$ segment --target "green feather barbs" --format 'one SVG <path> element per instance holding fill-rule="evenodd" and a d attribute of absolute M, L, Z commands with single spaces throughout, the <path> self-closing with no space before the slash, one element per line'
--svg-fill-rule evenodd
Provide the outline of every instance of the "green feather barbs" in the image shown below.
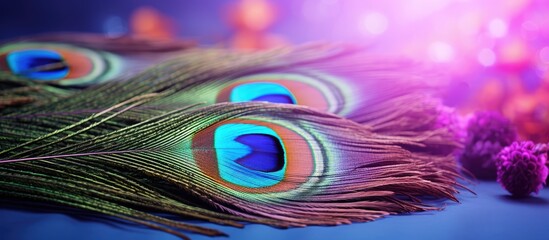
<path fill-rule="evenodd" d="M 400 139 L 372 132 L 363 126 L 336 116 L 292 105 L 275 105 L 264 103 L 225 103 L 191 110 L 170 112 L 136 124 L 128 124 L 123 116 L 129 110 L 114 110 L 119 113 L 104 123 L 114 125 L 113 121 L 120 121 L 123 126 L 107 133 L 88 131 L 78 134 L 60 133 L 46 137 L 2 154 L 0 169 L 1 193 L 14 197 L 23 198 L 30 197 L 90 210 L 123 218 L 135 222 L 146 221 L 149 227 L 167 226 L 204 234 L 220 234 L 147 214 L 134 206 L 139 202 L 141 206 L 169 213 L 198 218 L 214 222 L 236 225 L 235 219 L 281 226 L 299 226 L 315 224 L 336 224 L 369 221 L 385 215 L 433 209 L 418 202 L 416 197 L 430 196 L 455 200 L 457 169 L 449 160 L 446 169 L 427 162 L 424 155 L 407 151 L 398 145 L 421 146 L 418 142 Z M 258 162 L 252 159 L 245 163 L 234 163 L 253 154 L 260 154 L 261 160 L 282 161 L 282 167 L 269 170 L 253 168 Z M 251 135 L 254 141 L 266 141 L 281 148 L 258 146 L 240 137 Z M 216 213 L 215 208 L 237 217 Z M 238 133 L 225 128 L 238 128 Z M 101 128 L 100 123 L 91 128 Z"/>
<path fill-rule="evenodd" d="M 453 132 L 452 113 L 435 98 L 436 88 L 429 85 L 415 65 L 405 61 L 380 60 L 355 49 L 328 45 L 312 45 L 247 54 L 218 49 L 191 49 L 174 58 L 123 81 L 107 81 L 81 91 L 51 98 L 18 108 L 10 107 L 0 121 L 0 195 L 12 198 L 51 202 L 113 216 L 186 237 L 171 228 L 209 235 L 222 235 L 221 232 L 156 216 L 149 212 L 161 212 L 239 227 L 241 221 L 267 224 L 278 227 L 337 224 L 370 221 L 386 215 L 436 209 L 421 203 L 421 196 L 456 200 L 458 168 L 452 152 L 460 147 L 460 138 Z M 39 52 L 55 63 L 59 57 L 48 52 Z"/>

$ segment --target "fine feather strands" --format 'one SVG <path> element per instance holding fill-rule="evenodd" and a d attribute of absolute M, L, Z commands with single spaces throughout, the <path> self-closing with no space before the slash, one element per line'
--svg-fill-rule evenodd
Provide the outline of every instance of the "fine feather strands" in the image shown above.
<path fill-rule="evenodd" d="M 31 107 L 16 109 L 18 114 L 34 114 L 38 112 L 51 114 L 75 111 L 93 111 L 97 109 L 103 109 L 136 96 L 153 93 L 161 93 L 165 96 L 146 105 L 162 108 L 170 108 L 201 103 L 212 104 L 218 102 L 232 101 L 222 96 L 236 84 L 264 84 L 270 82 L 267 88 L 288 88 L 286 93 L 298 97 L 295 104 L 310 106 L 320 110 L 334 113 L 374 128 L 379 132 L 400 137 L 413 136 L 420 132 L 429 132 L 437 135 L 427 140 L 454 138 L 459 138 L 459 134 L 451 131 L 458 128 L 453 124 L 440 124 L 442 119 L 455 117 L 452 112 L 431 95 L 436 94 L 441 86 L 433 86 L 433 79 L 440 81 L 439 77 L 412 61 L 368 55 L 367 50 L 340 45 L 317 44 L 300 46 L 296 48 L 282 48 L 254 53 L 243 53 L 220 49 L 191 49 L 174 59 L 160 64 L 127 81 L 117 81 L 100 85 L 77 95 L 49 101 Z M 459 146 L 446 144 L 447 141 L 424 142 L 433 146 L 429 149 L 440 148 L 443 155 L 456 150 Z M 258 90 L 250 88 L 244 95 Z M 246 101 L 256 101 L 245 97 Z"/>
<path fill-rule="evenodd" d="M 217 94 L 216 88 L 239 77 L 259 72 L 282 71 L 287 71 L 293 68 L 305 68 L 338 75 L 337 69 L 347 69 L 346 72 L 360 72 L 367 73 L 355 77 L 354 81 L 374 84 L 370 91 L 376 91 L 383 92 L 383 98 L 375 97 L 377 102 L 417 89 L 421 85 L 409 83 L 404 85 L 391 83 L 409 82 L 417 76 L 420 71 L 409 61 L 398 61 L 394 59 L 381 60 L 373 56 L 368 55 L 364 50 L 338 45 L 306 45 L 294 48 L 282 48 L 254 53 L 243 53 L 220 49 L 190 49 L 171 60 L 160 64 L 135 77 L 129 81 L 105 83 L 93 91 L 87 91 L 83 97 L 89 100 L 83 101 L 78 98 L 59 99 L 40 105 L 40 111 L 65 111 L 76 108 L 73 102 L 80 102 L 82 108 L 104 108 L 138 95 L 156 92 L 165 92 L 169 95 L 157 104 L 184 104 L 200 102 L 215 103 L 211 98 Z M 32 108 L 28 109 L 19 109 L 19 113 L 38 110 Z M 353 96 L 358 99 L 372 97 L 366 95 L 362 96 Z M 206 101 L 201 95 L 207 95 L 210 99 Z M 100 96 L 111 96 L 105 99 Z M 337 104 L 349 104 L 347 103 L 333 103 Z M 383 80 L 388 83 L 382 84 Z"/>
<path fill-rule="evenodd" d="M 384 215 L 436 209 L 421 203 L 417 197 L 432 197 L 456 200 L 457 166 L 439 156 L 405 150 L 402 146 L 425 147 L 421 140 L 429 137 L 400 138 L 375 132 L 373 128 L 355 123 L 336 116 L 297 106 L 261 103 L 219 104 L 182 111 L 175 110 L 143 121 L 132 122 L 122 116 L 144 102 L 134 99 L 109 110 L 114 113 L 96 116 L 101 119 L 110 118 L 97 124 L 88 125 L 85 137 L 77 133 L 72 127 L 63 129 L 69 133 L 48 134 L 0 152 L 0 192 L 2 196 L 52 202 L 114 216 L 185 237 L 173 228 L 208 235 L 222 234 L 217 231 L 166 219 L 146 212 L 161 212 L 235 226 L 241 226 L 235 221 L 247 221 L 279 226 L 329 225 L 373 220 Z M 284 174 L 282 178 L 274 171 L 248 171 L 230 161 L 222 160 L 243 153 L 270 153 L 251 145 L 223 154 L 225 144 L 237 141 L 241 136 L 231 137 L 234 131 L 223 132 L 224 127 L 239 129 L 261 139 L 270 134 L 277 144 L 282 144 L 284 151 Z M 113 129 L 108 131 L 93 131 L 105 124 Z M 256 179 L 255 184 L 266 184 L 258 187 L 249 184 L 250 179 Z M 51 122 L 56 118 L 46 117 Z"/>
<path fill-rule="evenodd" d="M 110 215 L 183 236 L 171 228 L 209 235 L 220 235 L 220 232 L 159 217 L 153 213 L 166 213 L 234 226 L 242 226 L 237 221 L 262 223 L 280 227 L 321 224 L 325 225 L 369 221 L 385 215 L 437 209 L 421 203 L 421 196 L 456 200 L 458 169 L 451 153 L 461 145 L 450 124 L 443 124 L 439 121 L 447 110 L 432 95 L 437 88 L 425 83 L 423 72 L 407 61 L 383 61 L 347 47 L 323 45 L 311 45 L 297 48 L 285 48 L 250 54 L 236 53 L 219 49 L 197 49 L 189 51 L 178 58 L 158 65 L 126 81 L 114 81 L 93 86 L 72 96 L 47 99 L 24 107 L 7 109 L 0 123 L 0 168 L 1 196 L 52 202 Z M 247 82 L 251 77 L 278 83 L 276 78 L 282 77 L 324 84 L 325 93 L 333 104 L 323 110 L 347 117 L 361 124 L 312 109 L 297 106 L 261 103 L 218 104 L 197 108 L 200 103 L 213 104 L 218 101 L 214 98 L 233 81 Z M 336 79 L 357 87 L 358 92 L 345 91 L 352 88 L 338 85 Z"/>

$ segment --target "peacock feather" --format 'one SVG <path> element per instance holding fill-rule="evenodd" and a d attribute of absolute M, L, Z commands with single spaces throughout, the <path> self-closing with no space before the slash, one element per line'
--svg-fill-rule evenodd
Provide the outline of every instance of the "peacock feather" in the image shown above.
<path fill-rule="evenodd" d="M 338 224 L 370 221 L 386 215 L 438 209 L 421 201 L 426 198 L 448 199 L 456 201 L 459 174 L 453 151 L 460 147 L 460 140 L 453 132 L 452 114 L 442 107 L 436 97 L 437 86 L 430 86 L 416 65 L 406 61 L 383 60 L 353 48 L 327 45 L 310 45 L 296 48 L 284 48 L 255 53 L 238 53 L 220 49 L 193 49 L 129 78 L 102 82 L 71 95 L 47 99 L 17 108 L 13 107 L 0 118 L 0 195 L 9 198 L 54 203 L 112 216 L 158 229 L 186 238 L 179 230 L 214 236 L 224 234 L 219 231 L 177 221 L 159 214 L 169 214 L 239 227 L 246 221 L 281 227 Z"/>
<path fill-rule="evenodd" d="M 21 105 L 46 99 L 53 99 L 74 94 L 77 90 L 103 82 L 115 79 L 119 80 L 131 77 L 152 64 L 160 61 L 190 46 L 183 42 L 156 42 L 128 37 L 110 38 L 97 35 L 85 34 L 51 34 L 42 36 L 37 36 L 18 39 L 0 45 L 0 75 L 2 91 L 0 97 L 0 110 L 5 107 L 13 105 Z"/>
<path fill-rule="evenodd" d="M 369 55 L 367 50 L 341 45 L 315 44 L 292 48 L 281 48 L 268 51 L 253 53 L 236 52 L 224 49 L 190 49 L 171 60 L 163 62 L 127 81 L 115 81 L 88 92 L 90 100 L 84 106 L 79 99 L 65 98 L 43 104 L 39 108 L 44 112 L 65 111 L 76 108 L 85 109 L 103 108 L 142 94 L 163 92 L 166 96 L 150 105 L 160 106 L 204 103 L 262 101 L 309 106 L 318 110 L 334 113 L 360 123 L 368 124 L 377 130 L 402 136 L 408 134 L 410 130 L 421 129 L 432 131 L 439 128 L 449 128 L 447 132 L 455 132 L 455 124 L 438 124 L 446 118 L 456 118 L 450 109 L 443 106 L 436 96 L 442 87 L 433 85 L 434 82 L 440 82 L 440 78 L 413 61 Z M 390 120 L 383 122 L 379 121 L 380 116 L 392 115 Z M 16 110 L 20 112 L 35 112 L 33 108 L 29 110 Z M 397 105 L 407 105 L 406 109 Z"/>
<path fill-rule="evenodd" d="M 222 234 L 216 231 L 178 222 L 147 213 L 144 209 L 158 211 L 225 224 L 238 225 L 235 221 L 248 221 L 283 226 L 302 226 L 314 224 L 336 224 L 369 221 L 385 215 L 435 209 L 422 204 L 417 197 L 428 196 L 455 200 L 457 172 L 430 163 L 425 155 L 408 151 L 398 145 L 420 146 L 420 143 L 375 133 L 363 126 L 336 116 L 297 106 L 262 103 L 222 103 L 201 108 L 176 110 L 138 122 L 132 122 L 123 117 L 131 107 L 141 103 L 138 98 L 87 118 L 76 123 L 2 151 L 0 165 L 0 194 L 7 197 L 53 202 L 115 216 L 183 236 L 169 227 L 210 235 Z M 1 126 L 22 137 L 28 136 L 24 126 Z M 44 125 L 52 124 L 53 118 L 45 117 Z"/>

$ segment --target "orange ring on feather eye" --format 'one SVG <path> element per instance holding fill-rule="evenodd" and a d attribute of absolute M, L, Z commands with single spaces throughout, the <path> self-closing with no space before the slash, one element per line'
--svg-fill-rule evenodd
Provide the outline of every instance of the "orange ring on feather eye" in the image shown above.
<path fill-rule="evenodd" d="M 67 80 L 79 78 L 86 76 L 92 72 L 94 67 L 93 62 L 90 58 L 83 54 L 77 52 L 55 47 L 43 47 L 41 48 L 35 48 L 37 49 L 52 50 L 60 54 L 63 59 L 68 65 L 69 70 L 68 75 L 63 78 L 57 80 Z M 6 62 L 6 57 L 11 51 L 0 55 L 0 70 L 10 70 Z M 17 48 L 12 51 L 18 50 Z"/>
<path fill-rule="evenodd" d="M 314 170 L 315 162 L 313 158 L 313 154 L 306 140 L 302 136 L 287 128 L 277 124 L 257 120 L 247 119 L 239 119 L 237 120 L 230 120 L 222 121 L 212 125 L 207 128 L 200 131 L 194 135 L 192 143 L 193 157 L 199 168 L 204 174 L 220 184 L 231 189 L 242 192 L 251 193 L 261 193 L 284 192 L 298 187 L 307 181 Z M 232 123 L 250 124 L 267 127 L 279 135 L 284 146 L 286 157 L 286 170 L 284 174 L 284 178 L 278 183 L 269 187 L 253 188 L 240 186 L 226 181 L 221 178 L 219 171 L 216 153 L 213 147 L 215 130 L 220 126 Z"/>
<path fill-rule="evenodd" d="M 85 55 L 74 51 L 69 51 L 65 49 L 59 48 L 50 48 L 58 52 L 69 66 L 69 72 L 65 79 L 69 79 L 80 78 L 89 74 L 94 69 L 93 63 L 91 59 Z"/>
<path fill-rule="evenodd" d="M 7 56 L 8 53 L 3 53 L 5 54 L 0 54 L 0 70 L 7 71 L 11 71 L 6 60 Z"/>
<path fill-rule="evenodd" d="M 230 102 L 230 96 L 234 88 L 244 84 L 253 83 L 270 82 L 277 83 L 283 86 L 289 90 L 293 95 L 297 101 L 296 105 L 301 105 L 311 107 L 321 111 L 329 111 L 330 109 L 328 102 L 322 93 L 316 88 L 308 84 L 301 82 L 297 81 L 280 79 L 281 80 L 250 80 L 243 82 L 238 82 L 230 84 L 226 87 L 220 91 L 216 99 L 216 103 L 223 102 Z"/>

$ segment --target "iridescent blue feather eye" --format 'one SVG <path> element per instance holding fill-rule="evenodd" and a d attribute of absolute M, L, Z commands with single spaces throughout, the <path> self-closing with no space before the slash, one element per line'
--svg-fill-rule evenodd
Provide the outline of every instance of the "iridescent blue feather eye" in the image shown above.
<path fill-rule="evenodd" d="M 8 54 L 6 58 L 9 68 L 14 74 L 24 76 L 36 80 L 54 80 L 66 77 L 69 73 L 69 69 L 66 65 L 62 64 L 64 61 L 61 55 L 55 51 L 32 49 L 30 50 L 26 50 L 14 51 Z M 48 67 L 47 66 L 57 65 L 58 66 Z"/>
<path fill-rule="evenodd" d="M 248 146 L 251 148 L 251 152 L 245 156 L 235 160 L 239 164 L 252 170 L 266 172 L 275 172 L 281 170 L 284 166 L 284 152 L 281 143 L 276 137 L 265 134 L 245 134 L 238 137 L 234 140 Z"/>
<path fill-rule="evenodd" d="M 239 85 L 233 89 L 230 95 L 230 101 L 233 102 L 263 101 L 274 103 L 295 104 L 297 103 L 292 93 L 285 87 L 281 85 L 276 83 L 264 82 L 256 82 Z"/>
<path fill-rule="evenodd" d="M 277 184 L 283 179 L 286 168 L 286 158 L 284 146 L 279 136 L 273 130 L 268 127 L 250 124 L 227 124 L 219 127 L 215 130 L 214 139 L 214 144 L 219 172 L 219 176 L 226 181 L 236 185 L 253 188 L 267 187 Z"/>
<path fill-rule="evenodd" d="M 251 101 L 262 101 L 274 103 L 294 104 L 296 103 L 291 99 L 291 97 L 290 96 L 282 94 L 270 94 L 266 95 L 252 99 Z"/>

